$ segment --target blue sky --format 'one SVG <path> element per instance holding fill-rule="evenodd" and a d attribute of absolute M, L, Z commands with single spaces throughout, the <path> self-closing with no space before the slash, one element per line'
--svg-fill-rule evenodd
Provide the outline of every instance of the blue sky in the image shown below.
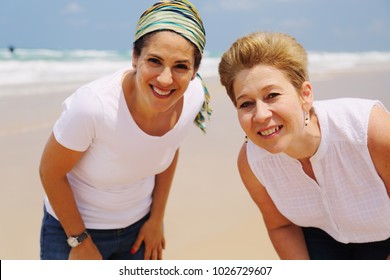
<path fill-rule="evenodd" d="M 344 52 L 367 51 L 390 51 L 390 0 L 199 0 L 193 0 L 203 19 L 207 34 L 206 50 L 216 53 L 226 50 L 235 39 L 251 32 L 260 30 L 285 32 L 296 37 L 310 51 L 340 51 Z M 103 49 L 130 50 L 136 23 L 141 13 L 156 0 L 76 0 L 72 1 L 60 0 L 0 0 L 0 49 L 11 44 L 21 48 L 85 49 Z"/>

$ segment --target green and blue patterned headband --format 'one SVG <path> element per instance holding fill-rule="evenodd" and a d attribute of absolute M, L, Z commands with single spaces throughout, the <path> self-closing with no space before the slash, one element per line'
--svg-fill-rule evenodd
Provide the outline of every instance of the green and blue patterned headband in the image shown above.
<path fill-rule="evenodd" d="M 151 32 L 159 30 L 171 30 L 181 35 L 193 43 L 203 55 L 203 53 L 206 41 L 203 23 L 197 10 L 189 1 L 183 0 L 161 1 L 156 3 L 142 14 L 138 22 L 134 40 L 134 42 L 138 40 L 141 37 Z"/>
<path fill-rule="evenodd" d="M 196 8 L 187 0 L 167 0 L 165 1 L 160 1 L 156 3 L 142 14 L 138 22 L 134 39 L 134 43 L 143 36 L 154 31 L 165 30 L 173 31 L 181 35 L 194 44 L 201 54 L 203 54 L 206 41 L 205 34 L 205 30 L 199 14 Z M 200 112 L 198 114 L 194 121 L 205 133 L 205 112 L 209 118 L 212 111 L 210 107 L 210 95 L 202 79 L 198 73 L 197 76 L 201 79 L 205 95 L 205 101 Z"/>

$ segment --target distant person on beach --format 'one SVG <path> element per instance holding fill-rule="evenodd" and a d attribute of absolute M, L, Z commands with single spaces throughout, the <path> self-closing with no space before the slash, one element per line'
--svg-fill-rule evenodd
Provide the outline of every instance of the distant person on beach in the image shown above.
<path fill-rule="evenodd" d="M 197 73 L 200 65 L 205 44 L 205 30 L 197 10 L 188 0 L 158 2 L 144 12 L 138 22 L 134 39 L 132 67 L 94 81 L 80 88 L 64 102 L 63 111 L 57 122 L 43 152 L 40 167 L 41 180 L 46 193 L 41 235 L 41 259 L 162 259 L 162 252 L 165 246 L 163 223 L 165 209 L 179 154 L 179 146 L 194 123 L 205 131 L 204 119 L 211 114 L 208 91 Z"/>
<path fill-rule="evenodd" d="M 11 52 L 9 53 L 14 53 L 15 49 L 15 47 L 11 45 L 8 47 L 8 50 Z"/>
<path fill-rule="evenodd" d="M 243 145 L 238 157 L 238 168 L 244 184 L 261 212 L 271 240 L 276 251 L 281 259 L 390 259 L 390 115 L 380 101 L 352 98 L 318 101 L 313 101 L 313 89 L 308 76 L 308 61 L 305 49 L 291 36 L 278 33 L 257 32 L 239 39 L 223 54 L 219 66 L 220 80 L 237 110 L 239 122 L 248 139 Z"/>

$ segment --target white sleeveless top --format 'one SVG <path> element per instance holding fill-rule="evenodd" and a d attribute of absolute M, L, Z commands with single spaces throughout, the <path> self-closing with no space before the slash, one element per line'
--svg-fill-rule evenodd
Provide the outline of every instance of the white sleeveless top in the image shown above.
<path fill-rule="evenodd" d="M 275 204 L 282 214 L 295 224 L 305 227 L 316 227 L 325 231 L 335 239 L 343 243 L 358 243 L 384 240 L 390 237 L 390 199 L 386 191 L 384 183 L 378 175 L 370 156 L 367 144 L 367 136 L 369 116 L 372 108 L 375 104 L 383 105 L 377 101 L 358 99 L 346 98 L 344 99 L 318 101 L 314 103 L 314 109 L 319 121 L 321 132 L 321 142 L 316 154 L 310 159 L 318 184 L 305 174 L 299 161 L 284 154 L 271 154 L 248 141 L 247 148 L 248 162 L 257 179 L 264 185 Z"/>
<path fill-rule="evenodd" d="M 161 137 L 151 136 L 142 131 L 134 121 L 127 106 L 121 86 L 122 73 L 126 70 L 122 70 L 111 75 L 92 82 L 80 88 L 64 102 L 62 114 L 56 123 L 53 130 L 56 140 L 65 147 L 78 151 L 86 151 L 81 160 L 67 176 L 73 191 L 80 212 L 87 228 L 98 229 L 114 229 L 126 227 L 139 220 L 149 212 L 152 201 L 152 195 L 156 174 L 160 173 L 169 167 L 180 144 L 193 124 L 195 117 L 200 110 L 204 101 L 204 93 L 201 81 L 197 78 L 192 81 L 184 95 L 183 109 L 180 117 L 174 128 Z M 49 213 L 56 217 L 46 196 L 45 204 Z"/>

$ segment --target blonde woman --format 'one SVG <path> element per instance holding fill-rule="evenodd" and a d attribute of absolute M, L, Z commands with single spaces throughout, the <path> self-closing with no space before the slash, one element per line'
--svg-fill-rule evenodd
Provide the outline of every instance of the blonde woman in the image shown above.
<path fill-rule="evenodd" d="M 285 34 L 260 32 L 238 39 L 223 56 L 219 65 L 220 80 L 237 110 L 239 122 L 248 139 L 243 145 L 238 157 L 238 167 L 244 184 L 261 212 L 274 247 L 281 259 L 389 259 L 390 246 L 390 115 L 380 101 L 348 98 L 323 101 L 313 101 L 313 89 L 308 76 L 306 51 L 294 38 Z"/>

